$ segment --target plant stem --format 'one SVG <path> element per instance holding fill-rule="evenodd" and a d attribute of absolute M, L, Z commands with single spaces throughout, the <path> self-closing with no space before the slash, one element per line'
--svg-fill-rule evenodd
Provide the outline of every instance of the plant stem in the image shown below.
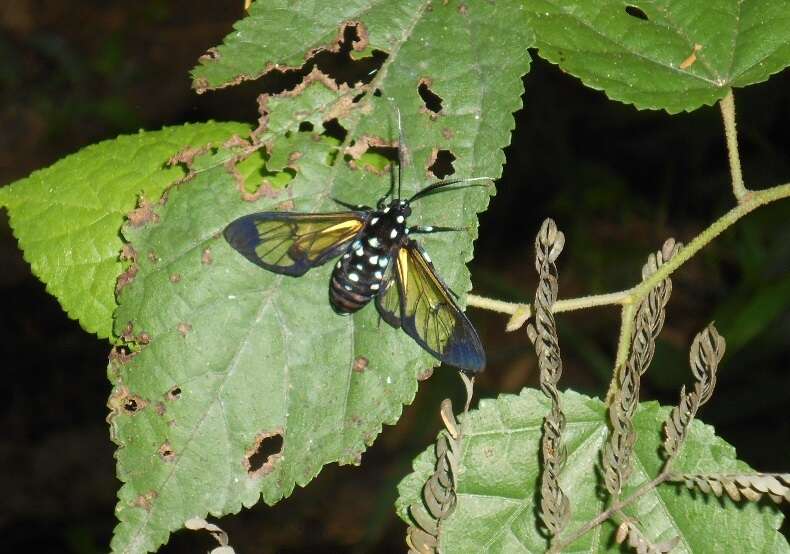
<path fill-rule="evenodd" d="M 673 258 L 660 267 L 654 274 L 631 289 L 610 293 L 569 299 L 559 300 L 552 306 L 552 312 L 556 313 L 607 305 L 619 304 L 625 306 L 638 304 L 656 284 L 669 276 L 704 247 L 741 218 L 757 208 L 777 200 L 790 197 L 790 182 L 759 191 L 750 191 L 741 203 L 718 219 L 679 251 Z M 512 303 L 471 294 L 467 298 L 468 305 L 513 316 L 518 310 L 530 310 L 529 303 Z M 634 316 L 632 308 L 630 315 Z"/>
<path fill-rule="evenodd" d="M 562 549 L 570 545 L 592 529 L 607 520 L 615 513 L 621 510 L 639 498 L 650 490 L 654 489 L 670 477 L 670 472 L 664 471 L 651 481 L 644 483 L 625 499 L 617 502 L 609 508 L 562 540 L 558 542 L 550 548 L 547 554 L 555 554 L 561 552 Z"/>
<path fill-rule="evenodd" d="M 737 201 L 740 203 L 749 192 L 744 183 L 742 173 L 739 155 L 736 122 L 734 99 L 732 89 L 730 89 L 727 94 L 719 103 L 723 119 L 728 153 L 732 184 L 732 189 Z"/>
<path fill-rule="evenodd" d="M 632 289 L 632 295 L 631 300 L 633 304 L 638 304 L 650 291 L 658 283 L 669 276 L 678 268 L 691 258 L 700 250 L 742 217 L 761 206 L 783 198 L 790 197 L 790 182 L 760 191 L 752 191 L 734 208 L 722 216 L 697 236 L 651 276 Z"/>
<path fill-rule="evenodd" d="M 597 295 L 593 295 L 570 299 L 559 300 L 552 305 L 552 313 L 557 313 L 571 311 L 593 307 L 628 303 L 632 290 L 624 290 L 617 292 Z M 531 314 L 531 305 L 527 303 L 513 303 L 489 298 L 477 295 L 469 294 L 467 298 L 467 305 L 474 307 L 511 315 L 522 314 L 524 322 Z M 507 329 L 511 332 L 522 325 L 512 328 Z"/>

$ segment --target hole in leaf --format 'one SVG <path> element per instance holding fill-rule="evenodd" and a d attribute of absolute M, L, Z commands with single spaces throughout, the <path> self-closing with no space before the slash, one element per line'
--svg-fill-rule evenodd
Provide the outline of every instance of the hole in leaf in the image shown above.
<path fill-rule="evenodd" d="M 352 103 L 357 103 L 364 97 L 366 93 L 362 92 L 364 93 L 357 94 L 352 100 Z"/>
<path fill-rule="evenodd" d="M 326 136 L 331 137 L 337 139 L 341 143 L 344 141 L 347 135 L 347 130 L 341 125 L 339 124 L 338 119 L 334 118 L 322 123 L 325 130 L 323 134 Z"/>
<path fill-rule="evenodd" d="M 380 89 L 376 88 L 373 93 L 373 95 L 377 97 L 381 97 L 382 95 L 382 93 Z"/>
<path fill-rule="evenodd" d="M 641 9 L 633 5 L 629 5 L 625 7 L 626 13 L 631 16 L 638 19 L 648 21 L 648 16 Z"/>
<path fill-rule="evenodd" d="M 167 393 L 167 398 L 170 400 L 175 400 L 179 398 L 182 392 L 180 388 L 181 387 L 175 386 Z"/>
<path fill-rule="evenodd" d="M 274 465 L 280 458 L 283 445 L 283 438 L 280 431 L 271 433 L 261 433 L 257 436 L 253 447 L 247 453 L 245 463 L 248 473 L 255 476 L 262 476 L 268 474 L 274 469 Z"/>
<path fill-rule="evenodd" d="M 437 114 L 442 110 L 442 98 L 429 89 L 430 81 L 422 79 L 418 88 L 418 92 L 425 104 L 425 108 L 432 113 Z"/>
<path fill-rule="evenodd" d="M 449 150 L 438 150 L 432 158 L 433 158 L 428 168 L 431 173 L 439 179 L 443 179 L 455 173 L 455 171 L 452 165 L 456 158 Z"/>
<path fill-rule="evenodd" d="M 302 121 L 299 125 L 298 130 L 301 132 L 311 132 L 314 130 L 314 126 L 311 122 L 307 121 Z"/>
<path fill-rule="evenodd" d="M 371 50 L 368 55 L 355 59 L 351 56 L 352 50 L 363 50 L 367 44 L 366 30 L 360 28 L 360 23 L 345 24 L 342 37 L 334 50 L 323 48 L 313 52 L 299 69 L 282 69 L 272 68 L 257 80 L 259 90 L 263 94 L 278 94 L 295 89 L 314 68 L 327 75 L 339 85 L 346 84 L 352 87 L 360 83 L 365 84 L 370 82 L 388 57 L 387 53 L 380 50 Z"/>
<path fill-rule="evenodd" d="M 398 152 L 397 147 L 381 145 L 368 145 L 366 151 L 357 159 L 357 166 L 376 174 L 383 174 L 390 165 L 398 162 Z M 351 161 L 350 158 L 346 161 Z"/>

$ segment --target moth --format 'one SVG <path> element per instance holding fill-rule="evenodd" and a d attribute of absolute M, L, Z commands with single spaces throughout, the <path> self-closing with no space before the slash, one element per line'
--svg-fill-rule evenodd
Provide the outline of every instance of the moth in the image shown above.
<path fill-rule="evenodd" d="M 223 234 L 229 244 L 251 262 L 274 273 L 297 277 L 338 257 L 329 281 L 329 303 L 339 315 L 353 314 L 373 300 L 382 319 L 393 327 L 401 329 L 438 360 L 472 374 L 482 372 L 486 362 L 485 353 L 476 330 L 456 302 L 455 295 L 438 275 L 430 257 L 414 235 L 463 230 L 455 227 L 423 226 L 408 226 L 407 221 L 412 212 L 412 204 L 429 195 L 447 191 L 451 185 L 491 179 L 487 177 L 447 180 L 430 184 L 406 200 L 400 197 L 405 154 L 400 115 L 397 111 L 399 133 L 397 183 L 397 195 L 393 194 L 395 186 L 394 175 L 387 194 L 378 201 L 376 208 L 334 200 L 348 211 L 325 213 L 259 212 L 240 217 L 226 227 Z"/>

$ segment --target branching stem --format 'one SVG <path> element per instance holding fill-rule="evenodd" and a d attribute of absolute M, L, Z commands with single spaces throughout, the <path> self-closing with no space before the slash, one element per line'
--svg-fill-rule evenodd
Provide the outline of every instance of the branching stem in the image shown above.
<path fill-rule="evenodd" d="M 612 517 L 612 515 L 626 507 L 649 491 L 654 489 L 664 482 L 668 480 L 672 474 L 668 471 L 663 471 L 654 479 L 643 484 L 639 487 L 628 497 L 613 504 L 606 510 L 560 541 L 558 541 L 548 550 L 547 554 L 557 554 L 594 528 Z"/>
<path fill-rule="evenodd" d="M 651 276 L 630 289 L 612 293 L 559 300 L 552 306 L 552 312 L 557 313 L 608 305 L 637 306 L 655 285 L 666 278 L 724 231 L 750 212 L 759 207 L 781 199 L 790 197 L 790 182 L 759 191 L 749 191 L 740 203 L 713 223 L 697 236 Z M 513 315 L 520 311 L 530 313 L 531 308 L 529 303 L 513 303 L 470 294 L 467 298 L 468 305 L 479 308 L 506 314 Z M 623 357 L 618 347 L 618 360 L 627 358 L 627 350 Z M 633 317 L 633 307 L 629 314 Z"/>
<path fill-rule="evenodd" d="M 744 183 L 742 173 L 739 155 L 734 99 L 732 89 L 730 89 L 727 94 L 719 103 L 723 119 L 732 183 L 732 189 L 737 201 L 741 203 L 749 192 Z"/>

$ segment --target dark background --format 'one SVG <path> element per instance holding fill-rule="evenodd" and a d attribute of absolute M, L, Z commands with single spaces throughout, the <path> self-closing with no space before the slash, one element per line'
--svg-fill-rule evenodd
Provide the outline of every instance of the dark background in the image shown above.
<path fill-rule="evenodd" d="M 686 242 L 733 205 L 720 116 L 716 107 L 671 117 L 662 112 L 643 112 L 611 101 L 545 62 L 536 61 L 526 80 L 525 109 L 519 112 L 503 178 L 489 211 L 483 214 L 472 270 L 476 293 L 512 300 L 529 300 L 534 293 L 532 238 L 543 217 L 552 216 L 566 233 L 567 245 L 560 262 L 560 297 L 616 291 L 634 284 L 648 253 L 657 249 L 668 235 Z M 242 13 L 242 0 L 206 1 L 72 2 L 17 0 L 0 5 L 0 184 L 7 184 L 91 143 L 138 130 L 209 119 L 256 121 L 257 82 L 200 96 L 191 92 L 188 71 L 207 48 L 219 43 Z M 95 553 L 106 551 L 114 524 L 115 492 L 113 449 L 104 420 L 109 386 L 105 376 L 108 345 L 78 328 L 31 274 L 1 212 L 0 217 L 0 343 L 4 383 L 0 413 L 0 535 L 8 551 Z M 687 349 L 695 333 L 713 318 L 729 342 L 716 394 L 701 413 L 749 464 L 764 471 L 787 471 L 790 421 L 786 414 L 790 379 L 786 361 L 790 317 L 785 307 L 776 318 L 769 307 L 789 305 L 790 203 L 783 201 L 748 216 L 675 274 L 667 322 L 642 390 L 643 398 L 675 403 L 680 384 L 688 382 Z M 272 508 L 261 505 L 220 521 L 238 552 L 401 552 L 405 527 L 392 512 L 397 482 L 410 471 L 411 459 L 433 440 L 439 427 L 438 406 L 450 394 L 460 404 L 461 387 L 452 370 L 440 369 L 425 383 L 397 426 L 385 428 L 359 468 L 327 466 L 315 481 Z M 790 169 L 787 153 L 790 122 L 790 76 L 786 72 L 736 94 L 744 173 L 750 188 L 761 188 L 787 181 Z M 563 385 L 601 397 L 608 385 L 619 322 L 615 307 L 559 316 L 565 370 Z M 469 313 L 483 336 L 492 369 L 479 381 L 478 396 L 491 396 L 537 385 L 535 360 L 524 331 L 504 334 L 505 317 L 473 310 Z M 206 551 L 214 545 L 206 534 L 181 531 L 160 551 L 170 553 Z"/>

